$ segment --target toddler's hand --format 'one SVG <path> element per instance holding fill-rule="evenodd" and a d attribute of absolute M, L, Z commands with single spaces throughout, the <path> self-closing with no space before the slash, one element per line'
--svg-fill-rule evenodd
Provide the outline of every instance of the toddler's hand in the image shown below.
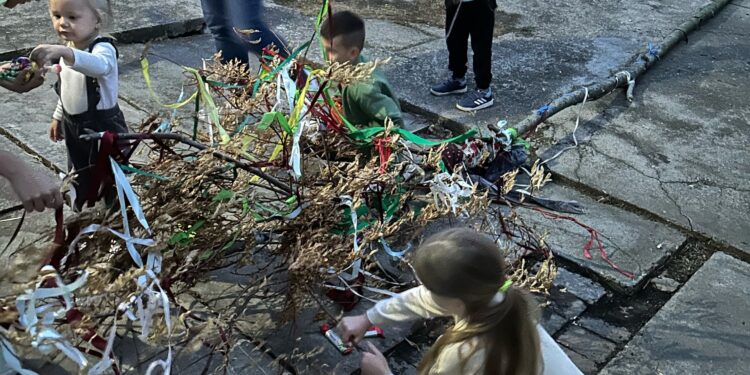
<path fill-rule="evenodd" d="M 72 65 L 74 62 L 74 56 L 71 48 L 59 45 L 47 45 L 43 44 L 38 46 L 31 51 L 30 58 L 31 60 L 37 63 L 40 68 L 44 67 L 52 63 L 57 63 L 63 57 L 67 63 Z"/>
<path fill-rule="evenodd" d="M 50 125 L 49 131 L 49 135 L 50 139 L 54 142 L 58 142 L 59 141 L 64 140 L 64 137 L 62 129 L 61 122 L 57 120 L 53 119 Z"/>

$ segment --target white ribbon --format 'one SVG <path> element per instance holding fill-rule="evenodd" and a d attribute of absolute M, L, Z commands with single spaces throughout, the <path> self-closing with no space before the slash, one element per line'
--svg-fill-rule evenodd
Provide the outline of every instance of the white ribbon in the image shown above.
<path fill-rule="evenodd" d="M 440 209 L 441 205 L 451 209 L 452 213 L 456 215 L 456 210 L 460 207 L 459 202 L 460 198 L 469 198 L 474 192 L 474 187 L 465 181 L 460 175 L 456 174 L 451 175 L 446 172 L 442 172 L 434 176 L 430 183 L 430 189 L 436 206 Z"/>
<path fill-rule="evenodd" d="M 6 340 L 4 336 L 0 336 L 0 345 L 2 348 L 2 354 L 5 364 L 11 369 L 17 373 L 21 375 L 38 375 L 36 372 L 29 370 L 23 368 L 13 347 L 11 343 Z"/>
<path fill-rule="evenodd" d="M 31 344 L 41 352 L 48 355 L 56 348 L 72 360 L 81 368 L 85 367 L 88 362 L 82 353 L 66 340 L 64 336 L 51 326 L 56 320 L 65 317 L 66 313 L 74 307 L 72 293 L 83 286 L 87 281 L 88 273 L 83 271 L 80 277 L 70 284 L 65 284 L 63 280 L 51 266 L 45 266 L 41 271 L 54 273 L 44 278 L 54 277 L 57 287 L 50 288 L 37 288 L 33 290 L 27 289 L 26 293 L 16 298 L 16 308 L 19 314 L 18 322 L 20 326 L 28 332 L 32 340 Z M 58 297 L 63 297 L 64 305 L 59 302 Z M 37 307 L 38 302 L 45 303 Z"/>
<path fill-rule="evenodd" d="M 351 196 L 346 195 L 340 197 L 342 204 L 349 207 L 351 212 L 351 219 L 354 230 L 353 237 L 353 252 L 356 256 L 360 253 L 357 233 L 357 214 L 355 209 L 353 205 L 353 201 Z M 362 260 L 358 257 L 347 269 L 351 268 L 353 272 L 349 273 L 343 272 L 340 274 L 345 278 L 351 280 L 356 278 L 359 276 Z"/>

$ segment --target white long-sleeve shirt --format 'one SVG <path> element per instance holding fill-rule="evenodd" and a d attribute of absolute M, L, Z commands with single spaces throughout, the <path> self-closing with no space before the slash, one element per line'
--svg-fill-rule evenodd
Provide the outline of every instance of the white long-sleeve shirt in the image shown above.
<path fill-rule="evenodd" d="M 449 316 L 453 317 L 459 330 L 467 325 L 467 321 L 462 317 L 462 306 L 453 303 L 432 293 L 423 286 L 419 286 L 408 290 L 393 298 L 380 301 L 373 307 L 367 311 L 367 316 L 373 325 L 382 325 L 419 319 Z M 429 373 L 433 374 L 448 375 L 481 374 L 486 360 L 486 355 L 478 338 L 473 338 L 464 342 L 447 345 L 439 354 Z M 543 375 L 583 375 L 580 371 L 544 329 L 541 325 L 537 324 L 537 330 L 540 338 L 541 350 L 543 361 Z M 460 365 L 462 358 L 466 358 L 478 344 L 479 346 L 472 356 L 466 361 L 466 366 L 462 373 Z"/>
<path fill-rule="evenodd" d="M 117 53 L 113 45 L 109 43 L 99 43 L 94 46 L 91 53 L 82 50 L 74 49 L 74 65 L 66 65 L 64 59 L 60 59 L 61 70 L 59 75 L 60 83 L 60 99 L 53 115 L 53 119 L 62 120 L 63 107 L 67 113 L 73 115 L 82 114 L 88 110 L 86 82 L 86 76 L 96 78 L 100 87 L 100 100 L 96 109 L 103 110 L 110 109 L 117 105 L 118 89 L 118 76 Z"/>

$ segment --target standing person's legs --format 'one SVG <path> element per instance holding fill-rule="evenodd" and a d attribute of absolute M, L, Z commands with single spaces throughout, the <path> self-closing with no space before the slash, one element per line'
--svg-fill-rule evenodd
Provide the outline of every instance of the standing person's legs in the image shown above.
<path fill-rule="evenodd" d="M 446 42 L 449 55 L 449 69 L 452 73 L 454 79 L 464 79 L 467 69 L 467 60 L 468 39 L 470 30 L 471 20 L 466 17 L 467 13 L 465 9 L 468 3 L 460 3 L 457 5 L 450 5 L 446 7 L 446 23 L 445 27 L 446 33 Z"/>
<path fill-rule="evenodd" d="M 248 46 L 242 43 L 233 30 L 233 26 L 230 13 L 233 9 L 228 6 L 228 1 L 236 1 L 243 2 L 243 0 L 201 0 L 205 22 L 213 37 L 216 45 L 216 50 L 222 52 L 222 62 L 226 62 L 237 59 L 246 64 L 248 63 Z M 244 0 L 249 2 L 251 0 Z"/>
<path fill-rule="evenodd" d="M 259 56 L 262 54 L 262 49 L 273 43 L 278 49 L 283 57 L 287 57 L 290 53 L 287 49 L 285 41 L 278 35 L 265 23 L 263 15 L 264 11 L 263 0 L 226 0 L 229 6 L 231 12 L 233 24 L 239 29 L 248 29 L 257 30 L 257 32 L 246 37 L 247 40 L 255 41 L 260 39 L 260 43 L 251 43 L 243 41 L 248 50 Z"/>
<path fill-rule="evenodd" d="M 470 31 L 473 54 L 473 67 L 477 88 L 481 90 L 485 90 L 489 88 L 492 80 L 491 66 L 492 60 L 492 43 L 495 20 L 495 12 L 486 1 L 474 1 L 472 5 L 470 14 L 472 19 Z"/>
<path fill-rule="evenodd" d="M 433 95 L 441 96 L 464 93 L 467 91 L 466 82 L 464 78 L 467 70 L 467 55 L 469 31 L 469 27 L 468 23 L 472 21 L 465 16 L 465 11 L 464 7 L 470 3 L 463 3 L 453 4 L 452 0 L 446 1 L 446 19 L 445 23 L 446 43 L 448 51 L 449 59 L 448 67 L 452 74 L 451 78 L 432 87 L 430 91 Z"/>
<path fill-rule="evenodd" d="M 477 88 L 461 99 L 456 105 L 458 109 L 469 112 L 475 111 L 490 107 L 494 104 L 494 97 L 490 86 L 492 78 L 491 69 L 491 59 L 492 39 L 494 27 L 494 10 L 487 0 L 474 0 L 474 1 L 466 3 L 467 7 L 466 16 L 471 20 L 469 23 L 473 55 L 473 67 Z"/>

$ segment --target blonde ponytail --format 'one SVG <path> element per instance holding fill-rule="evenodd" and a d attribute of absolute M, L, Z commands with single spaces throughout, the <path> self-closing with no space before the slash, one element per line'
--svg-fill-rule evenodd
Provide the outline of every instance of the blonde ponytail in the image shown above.
<path fill-rule="evenodd" d="M 463 357 L 460 364 L 463 374 L 468 361 L 478 349 L 483 349 L 485 361 L 482 373 L 486 375 L 539 375 L 541 361 L 539 337 L 536 328 L 537 311 L 528 294 L 521 289 L 510 287 L 501 296 L 497 295 L 501 287 L 506 284 L 506 270 L 504 258 L 498 246 L 489 237 L 467 229 L 451 229 L 428 238 L 415 253 L 414 267 L 418 276 L 428 290 L 440 296 L 460 299 L 464 303 L 466 325 L 451 328 L 441 336 L 426 354 L 418 367 L 418 374 L 427 375 L 436 362 L 440 354 L 448 345 L 462 343 L 476 339 L 476 343 L 471 352 Z"/>

